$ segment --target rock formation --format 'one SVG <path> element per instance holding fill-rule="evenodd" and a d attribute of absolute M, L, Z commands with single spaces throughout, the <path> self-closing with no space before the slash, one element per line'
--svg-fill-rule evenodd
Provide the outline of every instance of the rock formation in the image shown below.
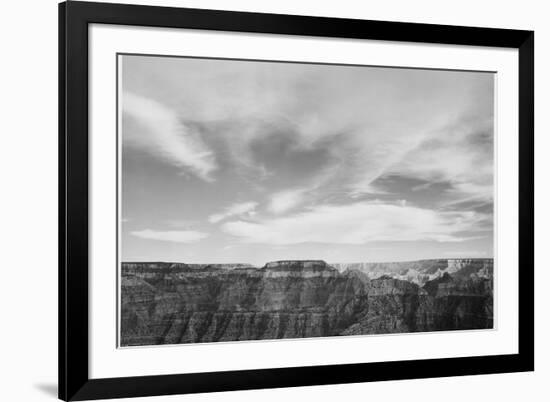
<path fill-rule="evenodd" d="M 258 268 L 245 264 L 122 263 L 121 311 L 121 346 L 127 346 L 327 336 L 493 328 L 493 263 L 491 259 L 469 260 L 428 260 L 405 263 L 351 264 L 327 264 L 323 261 L 275 261 Z"/>

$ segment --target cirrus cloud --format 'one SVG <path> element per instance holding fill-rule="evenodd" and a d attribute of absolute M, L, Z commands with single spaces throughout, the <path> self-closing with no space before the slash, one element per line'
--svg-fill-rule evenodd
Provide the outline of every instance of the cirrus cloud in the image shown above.
<path fill-rule="evenodd" d="M 272 195 L 268 207 L 269 211 L 273 213 L 278 214 L 286 212 L 292 209 L 302 202 L 304 196 L 305 190 L 303 189 L 297 189 L 295 190 L 291 190 L 283 191 L 276 193 Z"/>
<path fill-rule="evenodd" d="M 197 134 L 179 120 L 178 113 L 153 99 L 144 97 L 125 91 L 122 95 L 122 110 L 137 121 L 145 130 L 145 135 L 133 130 L 124 130 L 124 143 L 132 144 L 153 153 L 175 166 L 189 170 L 202 179 L 208 181 L 212 181 L 212 172 L 218 168 L 214 156 Z"/>
<path fill-rule="evenodd" d="M 344 257 L 345 251 L 370 242 L 410 241 L 399 250 L 390 251 L 402 257 L 429 242 L 434 258 L 442 249 L 465 248 L 482 250 L 491 255 L 494 160 L 494 74 L 456 71 L 317 65 L 286 63 L 131 56 L 124 56 L 122 102 L 126 124 L 123 132 L 124 156 L 143 150 L 201 179 L 186 181 L 184 189 L 179 187 L 179 172 L 168 172 L 155 164 L 138 169 L 129 164 L 123 174 L 131 194 L 134 221 L 148 225 L 161 199 L 164 215 L 177 222 L 195 219 L 192 228 L 211 233 L 211 242 L 200 242 L 195 251 L 206 259 L 212 258 L 212 249 L 223 243 L 229 247 L 240 240 L 239 259 L 272 259 L 275 248 L 293 248 L 286 245 L 305 243 L 322 255 L 332 243 Z M 171 229 L 187 230 L 191 228 L 184 222 Z M 464 242 L 484 234 L 484 241 Z M 243 202 L 234 204 L 235 200 L 257 200 L 263 203 Z M 143 192 L 149 182 L 156 191 Z M 164 246 L 151 241 L 152 248 Z M 140 213 L 148 219 L 139 222 Z"/>
<path fill-rule="evenodd" d="M 255 222 L 235 221 L 227 222 L 222 225 L 222 230 L 248 243 L 259 243 L 275 245 L 283 245 L 303 243 L 357 244 L 363 244 L 375 241 L 421 241 L 428 240 L 440 242 L 458 242 L 474 238 L 460 233 L 481 230 L 486 215 L 470 211 L 440 211 L 410 206 L 405 203 L 389 204 L 376 201 L 374 202 L 362 202 L 346 205 L 324 205 L 315 207 L 304 212 L 279 218 L 259 220 Z"/>
<path fill-rule="evenodd" d="M 207 233 L 196 231 L 160 231 L 148 229 L 143 230 L 130 232 L 131 235 L 141 238 L 146 239 L 179 243 L 194 243 L 203 239 L 209 236 Z"/>
<path fill-rule="evenodd" d="M 217 223 L 223 220 L 233 216 L 246 214 L 253 215 L 255 209 L 258 204 L 255 202 L 244 202 L 242 203 L 237 203 L 230 206 L 225 209 L 221 212 L 213 214 L 208 217 L 208 221 L 211 223 Z"/>

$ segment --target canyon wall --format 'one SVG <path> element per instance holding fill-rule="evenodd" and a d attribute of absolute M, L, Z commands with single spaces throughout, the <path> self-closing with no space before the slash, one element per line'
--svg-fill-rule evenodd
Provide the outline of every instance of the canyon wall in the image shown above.
<path fill-rule="evenodd" d="M 245 264 L 122 263 L 121 288 L 121 346 L 128 346 L 248 340 L 410 332 L 493 328 L 493 265 L 490 259 L 476 260 L 429 260 L 406 263 L 366 264 L 327 264 L 323 261 L 280 261 L 267 263 L 262 269 Z"/>

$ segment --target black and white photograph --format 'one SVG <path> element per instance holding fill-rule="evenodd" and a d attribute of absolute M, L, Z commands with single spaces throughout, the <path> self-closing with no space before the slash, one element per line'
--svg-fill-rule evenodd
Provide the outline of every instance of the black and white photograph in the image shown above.
<path fill-rule="evenodd" d="M 0 161 L 2 168 L 2 309 L 0 402 L 95 401 L 172 402 L 478 402 L 547 402 L 550 373 L 549 267 L 550 169 L 550 26 L 544 2 L 392 0 L 382 2 L 297 0 L 29 0 L 2 3 L 2 94 L 3 104 Z"/>
<path fill-rule="evenodd" d="M 494 72 L 355 65 L 183 57 L 166 55 L 118 54 L 118 209 L 119 343 L 120 347 L 346 336 L 360 336 L 445 331 L 490 330 L 495 327 L 493 302 L 495 270 L 494 257 L 495 165 L 495 76 Z"/>

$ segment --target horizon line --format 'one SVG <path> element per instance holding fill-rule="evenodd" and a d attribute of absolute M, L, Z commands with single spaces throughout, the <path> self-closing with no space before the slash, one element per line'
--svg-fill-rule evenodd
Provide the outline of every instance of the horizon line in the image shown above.
<path fill-rule="evenodd" d="M 286 259 L 270 260 L 263 263 L 264 266 L 269 263 L 278 262 L 289 262 L 287 261 L 302 262 L 314 261 L 323 262 L 328 265 L 335 264 L 363 264 L 367 263 L 371 264 L 382 263 L 401 263 L 425 261 L 447 260 L 494 260 L 494 256 L 492 257 L 451 257 L 443 258 L 445 257 L 433 258 L 423 258 L 411 260 L 401 260 L 379 261 L 361 261 L 339 262 L 332 261 L 332 263 L 322 259 Z M 121 264 L 142 263 L 154 263 L 175 264 L 198 265 L 225 265 L 229 264 L 238 265 L 249 265 L 255 267 L 259 266 L 248 262 L 192 262 L 153 260 L 137 260 L 135 261 L 120 261 Z"/>

